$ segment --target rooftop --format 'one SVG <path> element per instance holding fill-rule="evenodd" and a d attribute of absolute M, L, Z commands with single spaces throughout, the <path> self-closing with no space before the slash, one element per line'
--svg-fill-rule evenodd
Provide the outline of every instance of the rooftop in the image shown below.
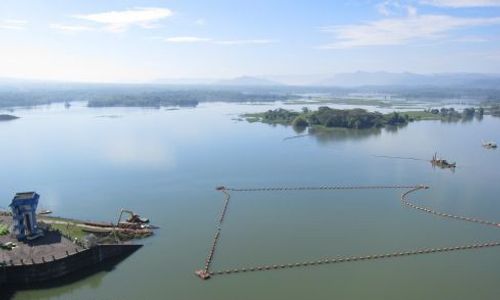
<path fill-rule="evenodd" d="M 23 192 L 19 193 L 16 193 L 15 197 L 14 197 L 13 201 L 20 200 L 29 200 L 37 197 L 38 196 L 36 192 Z"/>

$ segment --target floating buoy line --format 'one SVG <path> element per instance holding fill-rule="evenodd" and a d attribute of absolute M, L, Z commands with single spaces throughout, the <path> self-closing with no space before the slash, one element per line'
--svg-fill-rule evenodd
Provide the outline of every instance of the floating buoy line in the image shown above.
<path fill-rule="evenodd" d="M 220 213 L 215 234 L 210 246 L 209 253 L 202 269 L 195 271 L 196 275 L 204 280 L 208 279 L 215 276 L 251 272 L 256 272 L 314 266 L 328 264 L 332 264 L 381 259 L 435 253 L 494 247 L 500 246 L 500 241 L 485 242 L 447 247 L 433 248 L 426 248 L 363 256 L 330 257 L 300 262 L 281 264 L 265 265 L 261 265 L 250 267 L 244 267 L 215 271 L 211 268 L 218 242 L 221 236 L 222 226 L 225 217 L 227 213 L 231 195 L 229 192 L 275 192 L 298 191 L 325 190 L 355 190 L 378 189 L 408 189 L 401 196 L 401 201 L 403 205 L 432 215 L 491 226 L 500 228 L 500 223 L 470 217 L 455 215 L 438 211 L 427 207 L 418 206 L 408 200 L 408 195 L 415 192 L 429 188 L 428 186 L 422 185 L 411 186 L 394 185 L 390 186 L 330 186 L 308 187 L 274 187 L 252 188 L 227 188 L 222 186 L 215 188 L 224 194 L 224 203 Z"/>
<path fill-rule="evenodd" d="M 419 158 L 411 157 L 407 157 L 393 156 L 379 155 L 375 155 L 373 156 L 379 158 L 396 159 L 408 160 L 423 161 L 427 161 L 429 160 Z"/>
<path fill-rule="evenodd" d="M 283 141 L 285 141 L 295 139 L 301 138 L 309 136 L 311 136 L 311 134 L 299 134 L 301 135 L 296 135 L 283 138 L 282 142 Z"/>

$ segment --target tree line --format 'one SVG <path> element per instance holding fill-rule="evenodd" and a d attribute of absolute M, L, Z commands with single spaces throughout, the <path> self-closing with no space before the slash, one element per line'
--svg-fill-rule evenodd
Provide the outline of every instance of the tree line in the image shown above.
<path fill-rule="evenodd" d="M 258 118 L 261 122 L 277 124 L 292 125 L 296 127 L 321 126 L 328 128 L 350 128 L 355 129 L 378 128 L 386 126 L 398 126 L 407 124 L 410 120 L 410 116 L 396 112 L 385 114 L 378 112 L 369 112 L 363 109 L 334 109 L 326 107 L 320 107 L 315 112 L 303 107 L 302 112 L 295 112 L 280 108 L 259 114 L 247 115 L 249 117 Z"/>

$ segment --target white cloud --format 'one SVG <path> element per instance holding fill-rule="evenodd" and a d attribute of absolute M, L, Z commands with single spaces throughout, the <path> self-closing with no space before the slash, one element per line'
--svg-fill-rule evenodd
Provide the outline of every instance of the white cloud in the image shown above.
<path fill-rule="evenodd" d="M 468 43 L 475 43 L 486 42 L 490 40 L 484 37 L 476 36 L 466 36 L 457 38 L 449 40 L 453 42 Z"/>
<path fill-rule="evenodd" d="M 73 16 L 76 18 L 94 22 L 105 25 L 105 29 L 106 29 L 112 32 L 121 32 L 132 26 L 138 26 L 146 29 L 153 28 L 157 26 L 156 22 L 160 20 L 171 16 L 173 12 L 166 8 L 155 8 L 152 7 L 148 8 L 137 8 L 121 11 L 113 11 L 91 14 Z"/>
<path fill-rule="evenodd" d="M 407 12 L 409 16 L 417 16 L 418 13 L 416 8 L 412 6 L 406 6 Z"/>
<path fill-rule="evenodd" d="M 445 7 L 452 7 L 456 8 L 465 7 L 487 7 L 500 6 L 500 0 L 421 0 L 420 3 L 425 4 L 436 6 Z"/>
<path fill-rule="evenodd" d="M 91 31 L 95 30 L 95 28 L 86 26 L 73 25 L 55 24 L 50 24 L 49 28 L 65 32 L 71 33 L 87 31 Z"/>
<path fill-rule="evenodd" d="M 181 36 L 177 37 L 174 37 L 166 38 L 165 41 L 171 43 L 191 43 L 208 42 L 212 40 L 208 38 L 206 38 L 190 36 Z"/>
<path fill-rule="evenodd" d="M 27 24 L 28 22 L 25 20 L 21 20 L 7 19 L 5 20 L 0 20 L 0 29 L 13 30 L 23 30 Z"/>
<path fill-rule="evenodd" d="M 246 39 L 224 40 L 216 40 L 209 38 L 198 37 L 192 36 L 180 36 L 178 37 L 174 37 L 166 38 L 165 41 L 171 43 L 209 43 L 221 45 L 238 45 L 261 44 L 265 44 L 274 43 L 274 40 L 264 39 Z"/>
<path fill-rule="evenodd" d="M 401 1 L 397 0 L 386 0 L 377 4 L 375 7 L 379 13 L 380 14 L 386 17 L 393 16 L 415 15 L 417 14 L 417 10 L 414 6 L 406 4 L 401 3 Z"/>
<path fill-rule="evenodd" d="M 382 15 L 386 16 L 390 16 L 392 13 L 388 6 L 389 6 L 389 1 L 385 1 L 385 2 L 380 3 L 376 5 L 377 11 Z"/>
<path fill-rule="evenodd" d="M 196 25 L 203 26 L 206 24 L 206 20 L 202 18 L 198 19 L 195 21 L 195 23 Z"/>
<path fill-rule="evenodd" d="M 390 16 L 395 14 L 400 11 L 402 6 L 399 1 L 391 0 L 386 0 L 376 5 L 376 8 L 379 13 L 384 16 Z"/>
<path fill-rule="evenodd" d="M 215 41 L 216 44 L 227 45 L 238 45 L 257 44 L 267 44 L 274 43 L 277 41 L 266 39 L 248 39 L 246 40 L 227 40 Z"/>
<path fill-rule="evenodd" d="M 323 32 L 334 34 L 335 42 L 320 47 L 326 49 L 339 49 L 368 46 L 394 45 L 398 45 L 420 40 L 440 38 L 444 36 L 450 31 L 462 28 L 478 26 L 495 25 L 500 25 L 500 17 L 490 18 L 465 18 L 442 15 L 418 15 L 410 11 L 407 17 L 389 18 L 361 24 L 333 26 L 322 28 Z"/>

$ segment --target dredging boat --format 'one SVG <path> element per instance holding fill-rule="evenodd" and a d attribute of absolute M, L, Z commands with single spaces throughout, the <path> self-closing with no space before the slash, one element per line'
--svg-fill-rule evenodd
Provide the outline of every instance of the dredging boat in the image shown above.
<path fill-rule="evenodd" d="M 0 229 L 4 228 L 0 233 L 0 286 L 21 287 L 53 281 L 73 273 L 98 266 L 102 263 L 126 258 L 144 245 L 132 243 L 132 240 L 153 234 L 152 229 L 146 226 L 125 226 L 109 224 L 98 226 L 89 222 L 39 215 L 35 214 L 39 196 L 36 192 L 16 193 L 10 205 L 11 212 L 0 212 Z M 138 224 L 137 218 L 126 220 L 133 224 Z"/>
<path fill-rule="evenodd" d="M 488 142 L 483 141 L 482 144 L 483 147 L 487 149 L 495 149 L 497 148 L 497 144 L 495 142 L 491 141 L 486 141 Z"/>
<path fill-rule="evenodd" d="M 456 166 L 456 162 L 449 162 L 445 159 L 439 158 L 438 157 L 436 152 L 432 158 L 431 163 L 433 166 L 437 166 L 441 168 L 449 168 L 454 169 Z"/>

